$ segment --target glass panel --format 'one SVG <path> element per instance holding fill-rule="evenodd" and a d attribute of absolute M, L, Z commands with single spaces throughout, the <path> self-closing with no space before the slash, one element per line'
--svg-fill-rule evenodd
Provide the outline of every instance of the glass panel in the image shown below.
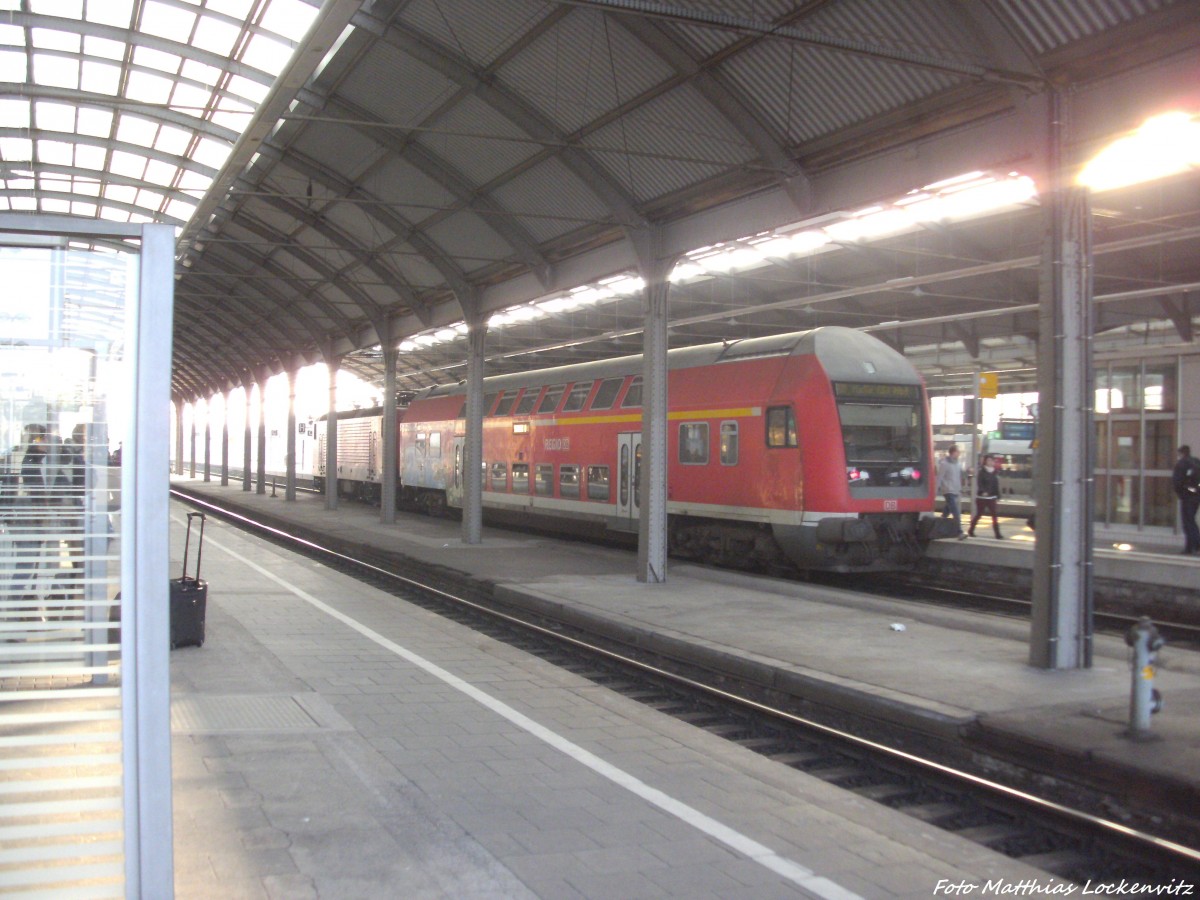
<path fill-rule="evenodd" d="M 1143 395 L 1144 409 L 1148 412 L 1174 412 L 1177 408 L 1176 374 L 1177 368 L 1174 363 L 1168 364 L 1146 364 L 1143 382 Z"/>
<path fill-rule="evenodd" d="M 1108 445 L 1109 423 L 1106 421 L 1097 421 L 1095 424 L 1095 441 L 1096 463 L 1097 469 L 1107 469 L 1109 464 L 1109 449 Z"/>
<path fill-rule="evenodd" d="M 579 467 L 575 465 L 562 465 L 559 469 L 559 497 L 577 498 L 580 496 L 579 473 Z"/>
<path fill-rule="evenodd" d="M 535 471 L 535 493 L 539 495 L 548 496 L 552 496 L 553 492 L 553 464 L 537 464 Z"/>
<path fill-rule="evenodd" d="M 121 665 L 119 660 L 121 443 L 127 427 L 130 371 L 125 335 L 127 313 L 135 307 L 138 267 L 127 253 L 0 248 L 7 294 L 0 360 L 0 645 L 0 754 L 9 764 L 6 791 L 0 792 L 0 821 L 18 824 L 19 837 L 6 843 L 5 884 L 31 888 L 58 882 L 47 891 L 58 896 L 122 895 Z M 47 868 L 46 859 L 70 862 L 66 868 Z M 22 759 L 39 766 L 22 772 Z"/>
<path fill-rule="evenodd" d="M 613 378 L 604 380 L 601 384 L 592 403 L 591 408 L 594 410 L 605 410 L 611 408 L 623 381 L 623 378 Z"/>
<path fill-rule="evenodd" d="M 620 506 L 625 507 L 629 505 L 629 482 L 630 448 L 628 444 L 623 443 L 620 448 L 619 461 L 619 502 Z"/>
<path fill-rule="evenodd" d="M 491 470 L 490 485 L 493 491 L 507 491 L 507 464 L 503 462 L 496 462 L 492 464 Z"/>
<path fill-rule="evenodd" d="M 1113 524 L 1138 525 L 1138 519 L 1137 513 L 1139 500 L 1138 480 L 1137 476 L 1115 475 L 1109 475 L 1109 482 L 1110 495 L 1109 500 L 1109 522 Z"/>
<path fill-rule="evenodd" d="M 1097 474 L 1094 480 L 1094 486 L 1093 509 L 1094 521 L 1098 524 L 1106 524 L 1106 519 L 1108 479 L 1107 475 Z"/>
<path fill-rule="evenodd" d="M 1172 470 L 1176 457 L 1176 423 L 1174 419 L 1169 420 L 1149 419 L 1146 423 L 1146 442 L 1144 468 L 1148 470 Z"/>
<path fill-rule="evenodd" d="M 506 391 L 500 397 L 493 416 L 505 416 L 510 415 L 513 404 L 516 398 L 517 391 Z"/>
<path fill-rule="evenodd" d="M 608 466 L 588 466 L 588 499 L 606 501 L 610 498 L 610 471 Z"/>
<path fill-rule="evenodd" d="M 1145 477 L 1145 526 L 1155 526 L 1170 527 L 1177 524 L 1179 503 L 1175 495 L 1170 477 L 1149 476 Z"/>
<path fill-rule="evenodd" d="M 925 426 L 922 404 L 874 404 L 838 402 L 848 477 L 856 487 L 869 486 L 877 487 L 920 484 L 929 467 L 925 454 Z"/>
<path fill-rule="evenodd" d="M 1114 457 L 1111 469 L 1136 469 L 1140 467 L 1141 459 L 1140 432 L 1140 421 L 1115 421 L 1111 423 L 1113 438 L 1113 449 Z"/>
<path fill-rule="evenodd" d="M 539 414 L 548 413 L 554 413 L 565 389 L 565 385 L 557 385 L 548 388 L 541 402 L 536 409 Z"/>
<path fill-rule="evenodd" d="M 540 392 L 540 388 L 532 388 L 526 390 L 520 401 L 517 405 L 513 415 L 526 415 L 532 412 L 536 401 Z"/>
<path fill-rule="evenodd" d="M 679 462 L 686 465 L 700 465 L 707 464 L 709 455 L 709 428 L 708 423 L 681 423 L 679 427 Z"/>
<path fill-rule="evenodd" d="M 767 446 L 772 448 L 793 447 L 797 446 L 795 418 L 792 409 L 788 407 L 774 407 L 768 409 L 766 422 L 767 428 Z"/>
<path fill-rule="evenodd" d="M 441 432 L 431 432 L 428 436 L 428 456 L 432 459 L 440 459 L 442 454 L 441 436 Z"/>
<path fill-rule="evenodd" d="M 1115 366 L 1111 369 L 1108 403 L 1110 410 L 1115 413 L 1133 411 L 1138 408 L 1138 367 L 1120 366 Z"/>
<path fill-rule="evenodd" d="M 577 411 L 582 410 L 594 384 L 593 380 L 586 382 L 577 383 L 573 386 L 563 407 L 563 412 Z"/>
<path fill-rule="evenodd" d="M 636 376 L 632 380 L 624 398 L 621 404 L 622 408 L 637 408 L 642 406 L 642 385 L 643 381 L 641 376 Z"/>
<path fill-rule="evenodd" d="M 512 489 L 513 493 L 520 493 L 524 494 L 529 492 L 529 465 L 526 463 L 514 463 L 512 471 Z"/>
<path fill-rule="evenodd" d="M 489 415 L 497 398 L 500 394 L 496 393 L 487 393 L 484 398 L 482 409 L 485 417 Z M 466 405 L 464 401 L 464 416 Z"/>
<path fill-rule="evenodd" d="M 737 465 L 739 449 L 738 442 L 738 424 L 734 422 L 722 422 L 720 436 L 720 460 L 722 465 Z"/>

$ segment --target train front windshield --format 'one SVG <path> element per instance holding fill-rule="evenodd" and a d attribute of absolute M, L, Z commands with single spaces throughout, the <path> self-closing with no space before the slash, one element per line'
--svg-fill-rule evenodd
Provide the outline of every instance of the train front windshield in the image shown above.
<path fill-rule="evenodd" d="M 931 475 L 927 455 L 924 405 L 918 385 L 836 383 L 834 387 L 842 430 L 847 478 L 853 488 L 926 486 Z"/>

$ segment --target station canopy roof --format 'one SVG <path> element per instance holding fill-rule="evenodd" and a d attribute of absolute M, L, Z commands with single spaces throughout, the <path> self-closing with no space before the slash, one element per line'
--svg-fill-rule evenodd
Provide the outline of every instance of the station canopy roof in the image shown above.
<path fill-rule="evenodd" d="M 188 401 L 331 356 L 370 381 L 381 382 L 381 341 L 396 347 L 402 389 L 464 379 L 466 319 L 487 320 L 489 374 L 640 352 L 645 263 L 671 258 L 670 343 L 674 346 L 837 324 L 869 329 L 905 351 L 927 373 L 949 388 L 978 368 L 1033 374 L 1044 206 L 1055 172 L 1070 180 L 1105 146 L 1118 160 L 1105 177 L 1143 174 L 1151 145 L 1175 151 L 1158 177 L 1129 187 L 1091 181 L 1097 349 L 1194 347 L 1200 277 L 1200 13 L 1188 0 L 911 0 L 666 0 L 0 0 L 0 211 L 173 224 L 178 230 L 173 394 Z M 1050 96 L 1060 97 L 1061 142 L 1051 140 Z"/>

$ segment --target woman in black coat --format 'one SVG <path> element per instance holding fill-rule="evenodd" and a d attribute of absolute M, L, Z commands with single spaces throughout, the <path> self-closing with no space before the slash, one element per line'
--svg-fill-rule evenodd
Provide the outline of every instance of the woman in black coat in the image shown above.
<path fill-rule="evenodd" d="M 984 457 L 983 464 L 977 473 L 976 490 L 976 506 L 968 532 L 968 536 L 974 537 L 976 524 L 984 513 L 990 513 L 996 539 L 1002 538 L 997 519 L 997 505 L 1000 491 L 998 475 L 994 457 L 989 455 Z"/>

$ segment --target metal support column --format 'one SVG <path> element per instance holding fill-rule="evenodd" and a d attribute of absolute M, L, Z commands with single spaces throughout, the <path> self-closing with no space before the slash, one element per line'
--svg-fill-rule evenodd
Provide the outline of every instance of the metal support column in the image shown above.
<path fill-rule="evenodd" d="M 632 231 L 631 237 L 638 255 L 640 269 L 645 285 L 644 292 L 642 445 L 641 478 L 642 493 L 640 509 L 637 580 L 644 583 L 664 583 L 667 578 L 668 532 L 667 498 L 668 356 L 668 308 L 669 276 L 675 259 L 666 257 L 661 246 L 662 232 L 657 229 Z"/>
<path fill-rule="evenodd" d="M 222 421 L 221 454 L 222 459 L 220 481 L 221 486 L 226 487 L 229 483 L 229 402 L 232 391 L 228 390 L 223 393 L 223 412 Z"/>
<path fill-rule="evenodd" d="M 398 455 L 396 393 L 396 371 L 399 353 L 388 339 L 383 350 L 383 360 L 385 369 L 382 438 L 383 461 L 380 523 L 391 524 L 396 521 L 396 493 L 397 489 Z"/>
<path fill-rule="evenodd" d="M 285 475 L 285 501 L 296 501 L 296 437 L 297 425 L 295 408 L 296 404 L 296 384 L 297 372 L 294 368 L 287 371 L 289 396 L 288 405 Z"/>
<path fill-rule="evenodd" d="M 1038 513 L 1036 537 L 1030 660 L 1032 666 L 1050 669 L 1089 668 L 1092 663 L 1093 635 L 1093 455 L 1094 383 L 1092 371 L 1092 269 L 1089 197 L 1085 189 L 1063 186 L 1064 101 L 1056 92 L 1051 99 L 1051 171 L 1058 181 L 1055 190 L 1042 197 L 1047 219 L 1041 283 L 1039 343 L 1039 463 L 1035 487 Z"/>
<path fill-rule="evenodd" d="M 211 407 L 207 402 L 205 408 L 203 480 L 206 482 L 211 482 L 211 421 L 210 417 Z"/>
<path fill-rule="evenodd" d="M 242 490 L 247 492 L 251 490 L 252 482 L 252 436 L 251 413 L 251 384 L 246 382 L 243 386 L 245 396 L 244 411 L 244 432 Z"/>
<path fill-rule="evenodd" d="M 466 433 L 463 450 L 463 492 L 462 541 L 469 545 L 480 544 L 482 540 L 482 495 L 483 395 L 484 355 L 487 327 L 485 319 L 468 318 L 468 343 Z"/>
<path fill-rule="evenodd" d="M 197 470 L 197 437 L 196 406 L 193 401 L 192 408 L 192 413 L 190 429 L 189 448 L 189 473 L 191 478 L 195 479 Z"/>
<path fill-rule="evenodd" d="M 175 399 L 175 473 L 181 476 L 184 472 L 184 449 L 183 426 L 183 401 L 180 397 Z"/>
<path fill-rule="evenodd" d="M 265 402 L 266 376 L 262 375 L 258 382 L 259 404 L 259 410 L 257 434 L 256 473 L 256 494 L 265 494 L 266 490 L 265 480 L 266 476 L 266 439 Z"/>
<path fill-rule="evenodd" d="M 328 372 L 328 409 L 326 424 L 325 505 L 327 510 L 334 510 L 338 509 L 337 448 L 338 429 L 337 424 L 337 373 L 340 366 L 340 360 L 328 351 L 326 357 Z"/>

